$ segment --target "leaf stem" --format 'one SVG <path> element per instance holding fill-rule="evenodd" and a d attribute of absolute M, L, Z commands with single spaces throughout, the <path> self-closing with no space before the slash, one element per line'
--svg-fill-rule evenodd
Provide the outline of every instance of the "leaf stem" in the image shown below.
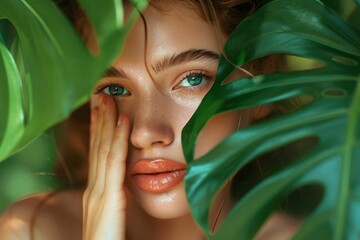
<path fill-rule="evenodd" d="M 337 214 L 337 222 L 341 224 L 336 224 L 335 233 L 335 239 L 341 240 L 342 239 L 346 239 L 346 233 L 345 228 L 347 225 L 346 220 L 348 212 L 348 204 L 350 191 L 350 187 L 352 164 L 352 154 L 356 139 L 356 133 L 357 125 L 359 121 L 358 116 L 359 116 L 358 112 L 360 108 L 360 84 L 357 84 L 354 95 L 349 111 L 349 122 L 346 135 L 346 139 L 343 154 L 342 175 L 341 179 L 342 179 L 340 187 L 339 202 Z"/>

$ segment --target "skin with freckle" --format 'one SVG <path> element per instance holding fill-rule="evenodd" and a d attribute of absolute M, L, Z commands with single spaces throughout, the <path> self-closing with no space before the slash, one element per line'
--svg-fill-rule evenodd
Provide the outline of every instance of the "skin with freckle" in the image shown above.
<path fill-rule="evenodd" d="M 129 90 L 130 96 L 120 96 L 114 97 L 118 111 L 126 113 L 132 122 L 129 149 L 128 166 L 141 159 L 165 158 L 185 163 L 181 145 L 181 130 L 195 111 L 200 102 L 211 86 L 216 74 L 218 60 L 204 57 L 203 59 L 190 61 L 167 68 L 157 74 L 152 67 L 165 58 L 193 49 L 203 49 L 220 55 L 222 47 L 217 40 L 215 29 L 193 11 L 182 8 L 171 8 L 168 12 L 160 14 L 158 9 L 150 7 L 143 13 L 148 29 L 147 53 L 145 50 L 145 44 L 144 25 L 142 21 L 138 22 L 128 37 L 123 52 L 113 63 L 114 68 L 126 73 L 127 78 L 117 77 L 108 77 L 100 81 L 97 86 L 101 88 L 109 84 L 117 84 Z M 182 183 L 163 194 L 155 194 L 143 191 L 134 186 L 133 182 L 127 175 L 126 184 L 132 196 L 141 207 L 149 214 L 158 218 L 173 218 L 190 214 Z M 197 156 L 204 154 L 228 135 L 236 130 L 239 118 L 239 113 L 228 113 L 215 118 L 208 124 L 206 129 L 202 132 L 197 149 Z M 192 71 L 201 71 L 211 79 L 193 88 L 187 87 L 178 87 L 179 83 Z M 92 103 L 96 106 L 96 94 Z M 146 55 L 146 62 L 143 56 Z M 188 36 L 197 36 L 196 38 Z"/>
<path fill-rule="evenodd" d="M 219 60 L 226 38 L 224 34 L 219 36 L 219 32 L 199 12 L 180 1 L 161 1 L 158 6 L 151 5 L 144 11 L 127 37 L 122 51 L 114 61 L 108 73 L 95 86 L 91 99 L 92 117 L 88 184 L 84 194 L 82 190 L 65 191 L 48 198 L 44 195 L 34 196 L 19 202 L 9 209 L 0 219 L 0 239 L 28 239 L 32 228 L 33 239 L 100 239 L 199 240 L 205 238 L 191 215 L 185 194 L 183 180 L 186 170 L 186 165 L 181 144 L 181 132 L 214 82 Z M 199 136 L 196 152 L 196 157 L 202 156 L 222 140 L 238 129 L 242 112 L 237 111 L 219 115 L 211 119 Z M 281 214 L 274 214 L 260 233 L 257 239 L 288 239 L 294 232 L 299 224 L 297 220 Z M 227 196 L 226 187 L 218 195 L 209 218 L 210 225 L 214 226 L 222 203 Z M 92 32 L 86 41 L 90 49 L 96 52 L 96 40 Z M 219 215 L 219 223 L 231 207 L 232 199 L 229 199 Z M 43 199 L 47 199 L 33 221 L 34 211 Z M 235 72 L 228 81 L 242 77 L 243 73 Z M 129 14 L 131 7 L 126 6 L 125 15 Z"/>

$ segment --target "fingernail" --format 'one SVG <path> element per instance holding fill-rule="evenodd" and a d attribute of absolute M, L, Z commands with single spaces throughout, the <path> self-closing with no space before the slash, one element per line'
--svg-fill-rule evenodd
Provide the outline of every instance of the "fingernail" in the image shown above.
<path fill-rule="evenodd" d="M 121 125 L 123 118 L 122 114 L 121 113 L 118 117 L 117 123 L 117 127 L 119 127 Z"/>
<path fill-rule="evenodd" d="M 100 104 L 102 109 L 102 110 L 106 110 L 107 104 L 107 102 L 104 96 L 101 96 Z"/>

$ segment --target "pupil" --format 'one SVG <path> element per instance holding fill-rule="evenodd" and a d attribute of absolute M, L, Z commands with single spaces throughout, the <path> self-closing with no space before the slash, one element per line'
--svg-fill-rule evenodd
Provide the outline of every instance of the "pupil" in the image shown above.
<path fill-rule="evenodd" d="M 194 86 L 199 85 L 202 81 L 202 77 L 200 76 L 193 76 L 191 77 L 190 77 L 189 81 L 190 85 Z"/>
<path fill-rule="evenodd" d="M 115 85 L 114 86 L 110 86 L 109 89 L 110 94 L 113 95 L 121 95 L 123 92 L 123 88 Z"/>

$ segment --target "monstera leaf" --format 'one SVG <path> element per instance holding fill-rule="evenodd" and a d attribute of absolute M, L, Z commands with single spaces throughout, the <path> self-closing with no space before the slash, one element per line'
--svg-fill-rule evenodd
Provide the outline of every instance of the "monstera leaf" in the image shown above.
<path fill-rule="evenodd" d="M 277 204 L 286 194 L 309 184 L 321 186 L 323 190 L 322 199 L 314 210 L 308 216 L 293 239 L 358 239 L 360 235 L 360 173 L 360 90 L 360 32 L 352 27 L 332 10 L 317 0 L 275 0 L 265 5 L 256 13 L 241 23 L 231 36 L 225 47 L 226 58 L 221 59 L 216 82 L 192 118 L 183 131 L 183 140 L 184 152 L 189 165 L 185 181 L 186 189 L 192 212 L 209 239 L 252 239 L 269 215 L 275 211 Z M 288 144 L 309 138 L 317 139 L 316 145 L 293 163 L 265 178 L 238 201 L 216 232 L 212 233 L 208 222 L 209 210 L 216 195 L 230 179 L 251 160 Z M 208 153 L 198 159 L 194 159 L 196 139 L 201 130 L 212 116 L 223 112 L 271 104 L 301 96 L 311 97 L 312 101 L 305 106 L 279 117 L 244 128 L 233 134 Z M 324 64 L 323 68 L 301 71 L 285 72 L 240 79 L 226 84 L 222 82 L 239 66 L 243 66 L 250 61 L 273 54 L 287 54 L 315 60 Z"/>
<path fill-rule="evenodd" d="M 146 8 L 146 0 L 133 0 L 137 8 L 130 17 L 126 25 L 124 22 L 121 1 L 115 0 L 92 1 L 88 0 L 78 0 L 85 12 L 92 25 L 97 38 L 98 50 L 94 53 L 89 50 L 75 30 L 53 1 L 49 0 L 1 0 L 0 11 L 0 86 L 0 160 L 4 159 L 27 144 L 51 126 L 67 117 L 71 111 L 86 101 L 94 85 L 119 52 L 125 35 L 137 17 L 139 10 Z"/>

